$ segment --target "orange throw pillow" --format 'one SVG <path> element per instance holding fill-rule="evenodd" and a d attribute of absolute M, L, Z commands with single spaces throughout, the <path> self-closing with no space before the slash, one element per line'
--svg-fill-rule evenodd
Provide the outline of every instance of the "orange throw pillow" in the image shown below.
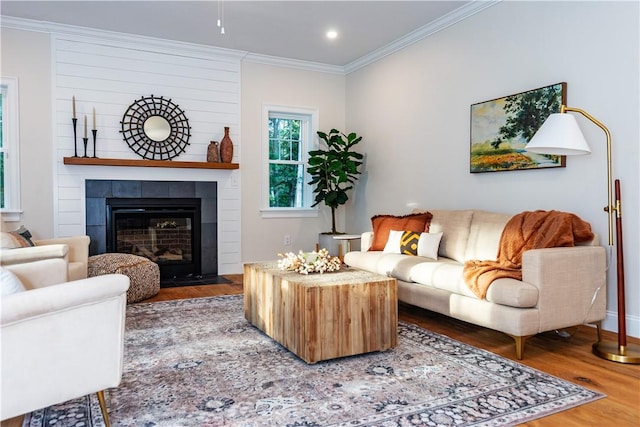
<path fill-rule="evenodd" d="M 408 231 L 413 231 L 418 233 L 429 232 L 430 223 L 433 215 L 429 212 L 423 212 L 401 216 L 385 215 L 376 215 L 371 218 L 373 231 L 374 235 L 372 244 L 368 251 L 382 251 L 386 244 L 391 230 Z"/>

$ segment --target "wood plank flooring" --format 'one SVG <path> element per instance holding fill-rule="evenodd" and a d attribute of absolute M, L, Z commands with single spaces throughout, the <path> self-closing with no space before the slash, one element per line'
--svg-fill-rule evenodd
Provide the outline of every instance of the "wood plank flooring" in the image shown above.
<path fill-rule="evenodd" d="M 567 338 L 555 332 L 542 333 L 526 341 L 523 364 L 605 394 L 606 398 L 530 422 L 521 425 L 536 427 L 576 427 L 597 426 L 640 427 L 640 365 L 630 365 L 607 361 L 591 354 L 591 346 L 596 338 L 595 329 L 584 325 L 561 331 L 569 333 Z M 425 328 L 516 361 L 513 340 L 504 334 L 452 319 L 445 316 L 400 303 L 399 319 Z M 163 288 L 158 295 L 144 302 L 234 294 L 242 294 L 242 275 L 224 276 L 231 280 L 231 284 L 192 286 L 176 288 Z M 21 427 L 21 416 L 1 423 L 5 427 Z M 617 342 L 616 334 L 604 332 L 605 341 Z M 639 339 L 629 339 L 630 342 L 640 343 Z"/>

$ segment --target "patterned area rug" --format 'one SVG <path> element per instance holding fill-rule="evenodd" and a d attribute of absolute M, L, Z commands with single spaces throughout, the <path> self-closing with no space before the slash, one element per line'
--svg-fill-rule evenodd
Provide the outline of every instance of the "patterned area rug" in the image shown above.
<path fill-rule="evenodd" d="M 128 305 L 125 341 L 125 368 L 121 386 L 106 392 L 112 426 L 419 426 L 501 426 L 514 425 L 596 400 L 604 395 L 410 324 L 400 323 L 398 346 L 394 350 L 338 359 L 309 366 L 244 320 L 242 295 Z M 25 417 L 25 426 L 104 426 L 95 394 L 35 412 Z"/>

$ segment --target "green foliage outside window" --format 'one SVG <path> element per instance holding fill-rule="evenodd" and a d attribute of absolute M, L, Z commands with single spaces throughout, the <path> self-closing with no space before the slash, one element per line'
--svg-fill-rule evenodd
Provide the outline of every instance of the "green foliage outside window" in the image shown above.
<path fill-rule="evenodd" d="M 269 207 L 303 207 L 303 203 L 304 167 L 302 160 L 301 120 L 288 118 L 270 117 L 269 122 Z"/>

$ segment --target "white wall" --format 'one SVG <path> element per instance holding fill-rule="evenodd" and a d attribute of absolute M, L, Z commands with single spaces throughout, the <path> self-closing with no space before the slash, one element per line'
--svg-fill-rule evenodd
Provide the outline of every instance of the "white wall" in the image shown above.
<path fill-rule="evenodd" d="M 640 336 L 640 260 L 639 179 L 639 42 L 638 2 L 502 2 L 474 16 L 365 68 L 347 76 L 347 127 L 362 134 L 367 154 L 367 172 L 356 191 L 355 205 L 347 217 L 349 232 L 360 232 L 370 227 L 370 216 L 379 213 L 405 213 L 415 206 L 423 208 L 478 208 L 508 213 L 539 209 L 553 209 L 574 212 L 591 223 L 606 245 L 607 237 L 607 216 L 602 209 L 607 203 L 605 135 L 601 130 L 581 117 L 577 117 L 592 150 L 592 155 L 567 158 L 567 168 L 475 174 L 469 174 L 470 105 L 476 103 L 564 81 L 568 84 L 568 105 L 583 108 L 604 123 L 612 132 L 615 176 L 621 179 L 623 191 L 628 329 L 629 335 Z M 615 266 L 608 273 L 608 330 L 616 330 Z"/>
<path fill-rule="evenodd" d="M 276 253 L 283 252 L 305 250 L 313 250 L 318 239 L 318 233 L 331 230 L 330 210 L 323 206 L 317 218 L 262 218 L 260 214 L 262 157 L 261 152 L 262 108 L 264 104 L 269 104 L 296 107 L 317 108 L 319 112 L 319 129 L 327 131 L 334 127 L 344 131 L 345 85 L 345 76 L 268 65 L 243 61 L 242 66 L 242 123 L 243 145 L 242 157 L 243 181 L 242 191 L 243 261 L 257 261 L 277 258 Z M 291 235 L 291 246 L 284 246 L 284 235 Z M 340 226 L 344 225 L 344 209 L 340 209 Z"/>
<path fill-rule="evenodd" d="M 23 211 L 19 222 L 1 222 L 2 230 L 9 231 L 16 228 L 23 223 L 30 228 L 35 238 L 53 237 L 53 192 L 51 181 L 53 164 L 51 160 L 53 151 L 51 132 L 51 54 L 49 36 L 43 33 L 16 30 L 2 27 L 1 32 L 1 46 L 0 75 L 7 77 L 17 77 L 19 89 L 21 188 L 21 202 Z"/>
<path fill-rule="evenodd" d="M 86 179 L 179 180 L 218 182 L 218 271 L 222 274 L 241 272 L 240 171 L 225 170 L 63 165 L 63 158 L 74 154 L 71 98 L 75 95 L 78 120 L 78 154 L 83 155 L 81 137 L 84 132 L 83 118 L 87 114 L 90 128 L 92 108 L 96 109 L 98 134 L 97 155 L 102 158 L 135 159 L 141 158 L 127 146 L 120 133 L 120 121 L 128 106 L 143 95 L 165 96 L 181 107 L 188 118 L 192 133 L 187 150 L 173 161 L 205 161 L 208 141 L 222 139 L 225 125 L 230 127 L 235 146 L 234 161 L 240 162 L 241 143 L 240 108 L 240 53 L 196 46 L 65 27 L 52 33 L 2 28 L 2 75 L 18 77 L 20 83 L 21 173 L 23 215 L 17 223 L 3 222 L 3 229 L 14 229 L 20 224 L 27 226 L 36 238 L 85 234 L 84 184 Z"/>

